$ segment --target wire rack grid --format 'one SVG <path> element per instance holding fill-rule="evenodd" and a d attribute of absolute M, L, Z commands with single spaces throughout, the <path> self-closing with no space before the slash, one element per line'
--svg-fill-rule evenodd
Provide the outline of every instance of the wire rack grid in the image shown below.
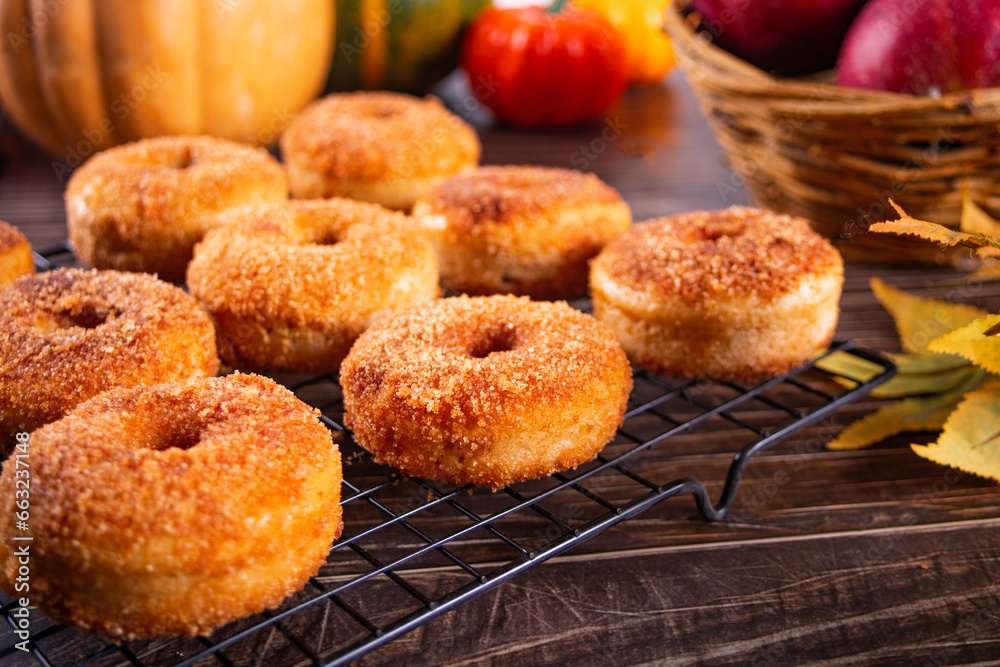
<path fill-rule="evenodd" d="M 624 422 L 614 439 L 594 461 L 567 472 L 493 492 L 468 486 L 458 487 L 407 477 L 381 466 L 355 444 L 343 426 L 342 396 L 335 377 L 276 378 L 323 412 L 323 422 L 339 435 L 345 465 L 342 497 L 346 527 L 317 576 L 276 609 L 231 623 L 206 637 L 178 637 L 115 645 L 48 621 L 33 608 L 28 651 L 18 649 L 16 602 L 1 594 L 0 665 L 139 665 L 154 666 L 223 665 L 344 665 L 556 555 L 672 497 L 690 492 L 703 519 L 720 520 L 732 508 L 743 472 L 754 455 L 792 433 L 818 422 L 892 376 L 896 369 L 880 355 L 840 341 L 829 349 L 871 362 L 881 369 L 872 379 L 852 387 L 842 386 L 813 362 L 779 378 L 755 385 L 671 380 L 639 370 Z M 702 482 L 670 462 L 676 452 L 726 453 L 727 469 L 713 481 Z"/>

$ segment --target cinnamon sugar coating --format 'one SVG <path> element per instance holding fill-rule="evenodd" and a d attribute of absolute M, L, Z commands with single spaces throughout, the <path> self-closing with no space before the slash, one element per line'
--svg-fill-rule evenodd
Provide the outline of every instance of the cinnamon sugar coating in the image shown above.
<path fill-rule="evenodd" d="M 339 451 L 314 410 L 299 401 L 291 392 L 265 377 L 237 375 L 112 390 L 84 403 L 64 418 L 33 433 L 30 445 L 31 477 L 31 600 L 52 620 L 117 641 L 182 634 L 207 634 L 216 626 L 278 604 L 315 574 L 343 526 L 339 502 L 342 477 Z M 9 458 L 0 477 L 0 586 L 13 596 L 18 567 L 15 515 L 15 464 Z"/>
<path fill-rule="evenodd" d="M 342 196 L 381 204 L 390 208 L 408 210 L 422 193 L 446 177 L 473 167 L 480 161 L 481 147 L 475 131 L 433 97 L 419 98 L 399 93 L 363 91 L 329 95 L 309 105 L 289 126 L 279 141 L 293 196 L 303 198 Z"/>
<path fill-rule="evenodd" d="M 413 216 L 433 234 L 438 246 L 443 284 L 449 288 L 472 295 L 513 293 L 539 299 L 577 298 L 585 295 L 589 261 L 607 243 L 626 231 L 632 223 L 631 210 L 616 191 L 595 176 L 570 170 L 527 166 L 487 166 L 452 177 L 433 189 L 414 206 Z"/>
<path fill-rule="evenodd" d="M 424 302 L 439 296 L 437 260 L 429 240 L 406 216 L 374 204 L 342 199 L 324 200 L 294 200 L 264 208 L 239 223 L 209 233 L 197 247 L 188 275 L 189 290 L 211 313 L 218 327 L 221 357 L 229 364 L 242 369 L 311 372 L 335 371 L 357 337 L 379 314 Z"/>
<path fill-rule="evenodd" d="M 754 295 L 766 300 L 785 294 L 797 286 L 803 274 L 826 272 L 842 265 L 842 259 L 830 243 L 813 231 L 806 220 L 748 207 L 732 207 L 723 211 L 710 212 L 700 211 L 652 220 L 639 224 L 612 248 L 603 264 L 615 280 L 635 290 L 674 296 L 690 304 L 709 297 L 732 298 Z"/>
<path fill-rule="evenodd" d="M 35 269 L 33 256 L 31 247 L 26 237 L 16 228 L 0 220 L 0 288 L 10 284 L 20 277 L 34 273 Z"/>
<path fill-rule="evenodd" d="M 632 385 L 631 366 L 610 332 L 593 318 L 562 303 L 533 302 L 524 297 L 500 296 L 471 298 L 463 296 L 404 311 L 379 321 L 360 337 L 341 368 L 346 423 L 360 445 L 373 453 L 376 460 L 412 475 L 459 484 L 470 483 L 496 488 L 570 468 L 592 459 L 613 436 L 621 422 Z"/>
<path fill-rule="evenodd" d="M 95 270 L 61 269 L 22 278 L 0 292 L 0 439 L 6 452 L 12 447 L 16 433 L 28 431 L 55 420 L 86 399 L 113 388 L 214 375 L 218 368 L 214 329 L 207 314 L 194 299 L 180 289 L 148 275 Z"/>
<path fill-rule="evenodd" d="M 750 381 L 775 376 L 802 364 L 831 341 L 837 323 L 843 276 L 843 260 L 831 244 L 813 231 L 806 220 L 746 207 L 733 207 L 724 211 L 687 213 L 640 223 L 605 249 L 592 263 L 590 283 L 595 315 L 611 327 L 633 362 L 668 375 Z"/>
<path fill-rule="evenodd" d="M 207 231 L 225 223 L 232 213 L 287 199 L 288 191 L 284 169 L 266 150 L 218 138 L 204 137 L 162 137 L 146 139 L 105 150 L 92 157 L 72 175 L 65 194 L 70 240 L 79 259 L 96 268 L 153 273 L 170 282 L 182 283 L 195 245 Z"/>

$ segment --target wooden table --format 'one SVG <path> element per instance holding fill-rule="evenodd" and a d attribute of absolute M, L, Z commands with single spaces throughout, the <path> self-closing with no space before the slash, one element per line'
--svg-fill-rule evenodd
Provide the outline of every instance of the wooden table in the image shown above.
<path fill-rule="evenodd" d="M 993 483 L 933 464 L 911 453 L 908 443 L 929 441 L 926 435 L 900 437 L 860 452 L 830 452 L 818 445 L 879 403 L 865 399 L 769 449 L 751 463 L 730 519 L 710 525 L 700 520 L 688 496 L 663 503 L 365 656 L 360 664 L 495 665 L 548 664 L 853 664 L 980 665 L 1000 663 L 1000 489 Z M 699 208 L 713 209 L 748 201 L 738 178 L 729 170 L 679 73 L 661 85 L 632 91 L 604 123 L 564 133 L 524 133 L 481 124 L 485 163 L 533 163 L 591 170 L 618 189 L 634 209 L 636 220 Z M 929 283 L 960 275 L 950 270 L 849 264 L 838 336 L 884 352 L 898 349 L 892 324 L 867 288 L 871 275 L 917 293 L 956 298 L 996 311 L 1000 308 L 1000 287 L 981 285 L 961 290 L 930 288 Z M 38 248 L 60 242 L 65 235 L 60 183 L 49 159 L 35 153 L 7 127 L 0 140 L 7 163 L 0 184 L 0 218 L 19 226 Z M 672 465 L 716 488 L 731 454 L 686 451 Z M 459 89 L 449 92 L 452 105 L 481 119 L 472 100 Z"/>

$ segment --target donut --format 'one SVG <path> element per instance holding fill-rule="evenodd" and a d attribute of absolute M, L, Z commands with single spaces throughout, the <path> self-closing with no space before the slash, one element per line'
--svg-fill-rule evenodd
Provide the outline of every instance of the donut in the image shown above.
<path fill-rule="evenodd" d="M 587 295 L 588 263 L 607 243 L 629 229 L 632 219 L 630 209 L 617 192 L 593 175 L 562 169 L 525 166 L 487 166 L 455 176 L 434 188 L 414 206 L 413 217 L 432 233 L 438 250 L 443 286 L 470 295 L 505 294 L 526 295 L 536 299 L 572 299 Z"/>
<path fill-rule="evenodd" d="M 345 422 L 359 445 L 373 454 L 375 460 L 414 476 L 457 484 L 471 483 L 497 489 L 515 482 L 538 478 L 577 466 L 594 458 L 614 435 L 622 420 L 632 383 L 631 368 L 623 351 L 607 328 L 588 315 L 561 302 L 534 302 L 525 297 L 505 296 L 469 297 L 462 295 L 406 310 L 378 321 L 361 336 L 342 365 L 340 377 L 345 406 Z"/>
<path fill-rule="evenodd" d="M 35 269 L 32 249 L 26 237 L 16 228 L 0 220 L 0 289 L 10 284 L 20 277 L 34 273 Z"/>
<path fill-rule="evenodd" d="M 0 291 L 0 445 L 9 452 L 18 433 L 28 432 L 57 419 L 83 401 L 112 388 L 215 375 L 218 367 L 214 328 L 208 316 L 198 303 L 181 289 L 145 274 L 75 269 L 59 269 L 22 278 Z"/>
<path fill-rule="evenodd" d="M 830 343 L 837 323 L 843 278 L 843 260 L 831 244 L 812 230 L 807 220 L 748 207 L 734 207 L 718 212 L 699 211 L 643 222 L 610 244 L 593 261 L 590 282 L 595 316 L 610 327 L 634 363 L 667 376 L 707 378 L 723 381 L 756 381 L 776 376 L 799 366 Z"/>
<path fill-rule="evenodd" d="M 280 138 L 280 146 L 292 195 L 298 198 L 346 197 L 380 204 L 389 208 L 408 211 L 419 196 L 447 177 L 474 167 L 480 160 L 481 147 L 475 131 L 433 97 L 419 98 L 403 94 L 384 92 L 356 92 L 330 95 L 311 104 L 291 122 Z"/>
<path fill-rule="evenodd" d="M 90 267 L 152 273 L 169 282 L 182 283 L 195 244 L 206 232 L 246 209 L 287 199 L 287 183 L 282 166 L 263 149 L 213 137 L 162 137 L 137 141 L 100 152 L 86 162 L 71 176 L 65 195 L 70 240 L 78 257 Z"/>
<path fill-rule="evenodd" d="M 339 450 L 313 410 L 271 379 L 240 374 L 115 389 L 85 402 L 63 418 L 32 433 L 22 447 L 30 466 L 30 518 L 27 531 L 16 525 L 17 454 L 5 462 L 0 479 L 0 588 L 16 596 L 19 546 L 30 545 L 30 600 L 52 620 L 117 641 L 187 634 L 207 634 L 214 627 L 276 605 L 316 574 L 343 527 L 339 502 L 342 473 Z"/>
<path fill-rule="evenodd" d="M 220 354 L 225 362 L 240 369 L 318 373 L 335 371 L 357 337 L 379 314 L 424 302 L 439 296 L 437 261 L 431 242 L 403 214 L 369 203 L 337 198 L 326 200 L 294 200 L 265 208 L 240 223 L 210 232 L 197 247 L 187 278 L 191 294 L 201 301 L 213 317 L 219 333 Z"/>

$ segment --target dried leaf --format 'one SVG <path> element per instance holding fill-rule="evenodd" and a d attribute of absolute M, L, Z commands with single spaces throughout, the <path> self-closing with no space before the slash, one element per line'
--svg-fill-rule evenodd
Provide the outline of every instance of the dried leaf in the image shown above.
<path fill-rule="evenodd" d="M 927 459 L 1000 482 L 1000 412 L 997 408 L 1000 403 L 1000 383 L 992 383 L 978 390 L 969 393 L 949 417 L 937 442 L 929 445 L 910 445 L 914 452 Z"/>
<path fill-rule="evenodd" d="M 879 222 L 874 223 L 870 226 L 869 231 L 880 233 L 893 233 L 899 235 L 910 235 L 934 242 L 947 247 L 951 247 L 959 244 L 974 248 L 983 247 L 979 244 L 974 242 L 975 236 L 963 233 L 935 223 L 913 219 L 908 217 L 900 220 Z"/>
<path fill-rule="evenodd" d="M 945 280 L 935 283 L 942 286 L 955 285 L 965 285 L 986 282 L 991 282 L 1000 280 L 1000 262 L 992 259 L 986 259 L 971 273 L 966 276 L 956 279 Z M 991 248 L 982 248 L 979 252 L 987 250 L 995 250 Z"/>
<path fill-rule="evenodd" d="M 911 353 L 890 355 L 891 360 L 897 367 L 899 373 L 904 374 L 933 373 L 969 366 L 968 361 L 956 355 L 935 353 L 926 351 Z"/>
<path fill-rule="evenodd" d="M 985 311 L 972 306 L 914 296 L 893 287 L 874 277 L 871 281 L 872 289 L 879 301 L 893 317 L 904 350 L 911 352 L 919 352 L 925 350 L 929 342 L 989 314 Z"/>
<path fill-rule="evenodd" d="M 960 397 L 949 395 L 926 398 L 913 398 L 901 400 L 883 407 L 848 426 L 833 440 L 826 444 L 828 449 L 839 451 L 863 449 L 887 438 L 907 431 L 936 430 L 941 429 Z"/>
<path fill-rule="evenodd" d="M 969 197 L 968 192 L 963 189 L 962 198 L 962 207 L 960 223 L 960 231 L 967 233 L 996 237 L 1000 237 L 1000 222 L 996 221 Z"/>
<path fill-rule="evenodd" d="M 915 374 L 899 373 L 885 383 L 874 388 L 869 394 L 874 398 L 898 398 L 944 394 L 960 386 L 970 377 L 981 371 L 968 365 L 963 367 L 932 373 L 921 373 Z"/>
<path fill-rule="evenodd" d="M 957 245 L 961 245 L 976 249 L 989 246 L 1000 248 L 1000 239 L 971 233 L 965 233 L 931 222 L 914 219 L 907 215 L 903 209 L 890 200 L 890 202 L 900 216 L 901 220 L 873 223 L 869 229 L 874 232 L 912 235 L 935 242 L 943 246 L 950 247 Z"/>
<path fill-rule="evenodd" d="M 932 395 L 945 393 L 960 385 L 968 376 L 979 371 L 961 357 L 924 352 L 905 355 L 896 355 L 894 361 L 897 365 L 898 373 L 886 382 L 874 388 L 869 394 L 875 398 L 895 398 Z M 832 379 L 842 386 L 850 389 L 870 380 L 884 371 L 882 366 L 839 350 L 816 362 L 816 367 L 833 375 Z"/>
<path fill-rule="evenodd" d="M 1000 336 L 987 333 L 992 329 L 1000 324 L 1000 315 L 990 315 L 951 332 L 933 341 L 928 345 L 928 349 L 933 352 L 956 354 L 968 359 L 977 365 L 993 373 L 1000 373 Z"/>
<path fill-rule="evenodd" d="M 834 375 L 836 380 L 846 380 L 846 383 L 840 383 L 851 388 L 858 383 L 866 382 L 885 371 L 883 366 L 843 351 L 835 351 L 817 361 L 815 367 Z"/>
<path fill-rule="evenodd" d="M 977 373 L 953 391 L 945 394 L 924 398 L 909 398 L 897 401 L 881 408 L 848 426 L 833 440 L 826 444 L 828 449 L 841 451 L 861 449 L 903 432 L 941 429 L 956 406 L 962 399 L 965 392 L 976 385 L 980 380 L 982 373 Z"/>

